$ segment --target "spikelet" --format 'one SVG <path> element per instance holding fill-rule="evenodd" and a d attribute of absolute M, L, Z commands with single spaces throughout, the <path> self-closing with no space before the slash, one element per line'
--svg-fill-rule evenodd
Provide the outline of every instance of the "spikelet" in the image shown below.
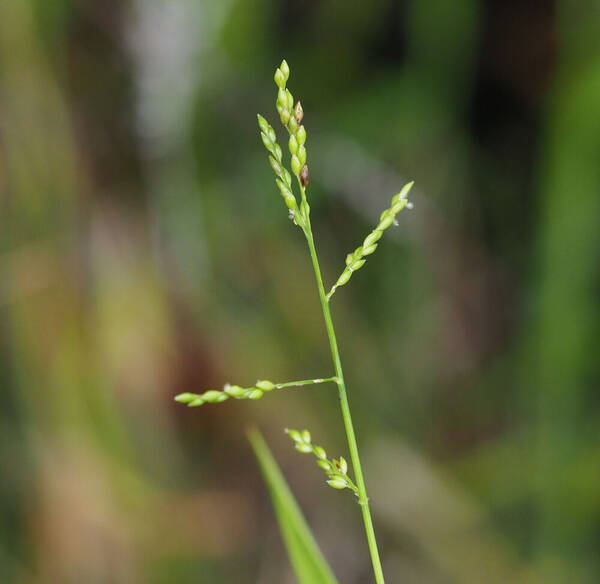
<path fill-rule="evenodd" d="M 306 140 L 306 129 L 302 124 L 304 113 L 300 100 L 294 104 L 293 95 L 286 86 L 289 75 L 289 68 L 287 63 L 284 59 L 275 73 L 274 79 L 278 89 L 276 108 L 279 114 L 282 125 L 287 129 L 289 136 L 288 146 L 291 157 L 291 168 L 299 183 L 302 194 L 302 201 L 300 207 L 300 212 L 305 221 L 308 216 L 310 209 L 305 197 L 305 189 L 308 183 L 309 175 L 307 163 L 307 155 L 305 146 Z"/>
<path fill-rule="evenodd" d="M 354 272 L 360 269 L 366 262 L 365 257 L 371 254 L 376 250 L 379 240 L 382 236 L 384 231 L 392 225 L 395 221 L 395 216 L 405 208 L 412 208 L 412 204 L 408 201 L 407 197 L 414 183 L 410 182 L 404 186 L 402 190 L 393 197 L 389 208 L 385 210 L 381 213 L 379 224 L 375 228 L 365 239 L 362 245 L 357 248 L 354 252 L 347 255 L 346 260 L 346 266 L 339 278 L 326 296 L 327 300 L 329 300 L 337 288 L 347 283 L 350 279 Z"/>
<path fill-rule="evenodd" d="M 188 407 L 196 407 L 208 403 L 221 403 L 231 398 L 256 400 L 261 398 L 264 394 L 277 388 L 277 385 L 267 380 L 258 380 L 254 387 L 245 388 L 227 383 L 222 390 L 209 390 L 199 394 L 185 392 L 174 397 L 175 401 L 188 405 Z"/>
<path fill-rule="evenodd" d="M 357 497 L 359 496 L 357 487 L 347 474 L 348 466 L 346 461 L 342 456 L 338 459 L 328 459 L 325 449 L 320 446 L 312 444 L 310 431 L 306 430 L 299 431 L 294 429 L 286 429 L 285 431 L 290 437 L 294 441 L 296 450 L 302 453 L 313 453 L 317 459 L 317 463 L 325 472 L 328 478 L 326 482 L 331 487 L 337 489 L 343 489 L 348 488 L 354 492 Z"/>
<path fill-rule="evenodd" d="M 276 176 L 276 184 L 292 216 L 295 214 L 297 207 L 297 202 L 292 190 L 291 176 L 287 169 L 284 167 L 282 159 L 282 150 L 276 140 L 275 132 L 264 117 L 259 114 L 257 116 L 263 144 L 270 154 L 269 158 L 269 162 Z"/>

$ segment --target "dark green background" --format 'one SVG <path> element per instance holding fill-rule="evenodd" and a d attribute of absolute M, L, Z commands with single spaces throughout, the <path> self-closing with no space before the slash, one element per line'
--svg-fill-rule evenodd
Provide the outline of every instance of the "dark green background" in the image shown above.
<path fill-rule="evenodd" d="M 264 378 L 280 381 L 333 374 L 305 239 L 288 220 L 258 135 L 255 113 L 261 112 L 275 125 L 273 70 L 285 56 L 292 70 L 289 87 L 304 105 L 313 227 L 326 283 L 331 285 L 395 192 L 412 179 L 414 211 L 405 211 L 360 272 L 331 301 L 385 570 L 389 583 L 597 583 L 600 579 L 600 305 L 600 12 L 597 1 L 415 0 L 402 2 L 149 0 L 104 2 L 20 0 L 0 4 L 0 379 L 3 390 L 0 412 L 0 581 L 13 583 L 280 583 L 293 581 L 262 481 L 245 438 L 245 427 L 258 424 L 268 439 L 341 583 L 370 582 L 369 561 L 358 508 L 350 494 L 329 489 L 313 461 L 294 452 L 282 428 L 307 426 L 332 455 L 347 454 L 335 387 L 319 386 L 270 394 L 259 402 L 230 402 L 189 410 L 172 402 L 174 394 Z"/>

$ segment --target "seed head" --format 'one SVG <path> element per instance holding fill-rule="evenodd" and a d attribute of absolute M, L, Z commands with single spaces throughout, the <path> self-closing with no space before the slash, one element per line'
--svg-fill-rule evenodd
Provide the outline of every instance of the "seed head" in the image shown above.
<path fill-rule="evenodd" d="M 291 155 L 291 170 L 298 179 L 302 190 L 307 186 L 309 178 L 308 168 L 306 164 L 307 156 L 306 149 L 304 145 L 307 137 L 305 128 L 302 124 L 304 114 L 301 101 L 294 101 L 293 95 L 287 86 L 290 71 L 287 63 L 284 59 L 273 75 L 277 89 L 276 109 L 278 113 L 282 124 L 289 133 L 289 150 Z M 263 117 L 259 115 L 258 120 L 261 131 L 261 137 L 266 148 L 272 156 L 269 161 L 277 178 L 277 183 L 286 205 L 291 212 L 290 217 L 304 229 L 310 210 L 303 191 L 299 212 L 297 210 L 297 202 L 293 194 L 291 177 L 283 162 L 282 152 L 273 129 Z"/>
<path fill-rule="evenodd" d="M 328 460 L 325 450 L 320 446 L 312 444 L 312 439 L 310 433 L 306 430 L 299 431 L 291 429 L 285 429 L 295 443 L 296 450 L 303 453 L 311 453 L 315 455 L 318 466 L 324 470 L 328 478 L 327 483 L 332 487 L 338 489 L 343 489 L 347 488 L 353 491 L 357 497 L 359 496 L 358 489 L 354 483 L 347 474 L 348 468 L 346 460 L 342 457 L 336 460 Z"/>
<path fill-rule="evenodd" d="M 413 185 L 413 181 L 404 186 L 402 190 L 393 197 L 389 208 L 385 210 L 381 213 L 379 222 L 375 229 L 365 238 L 362 245 L 357 248 L 352 254 L 348 254 L 346 258 L 346 267 L 336 282 L 327 295 L 327 299 L 329 300 L 337 288 L 347 283 L 354 272 L 361 268 L 365 262 L 364 257 L 373 253 L 376 249 L 378 245 L 377 241 L 381 238 L 383 231 L 396 223 L 396 215 L 405 208 L 412 208 L 411 203 L 407 200 L 407 196 Z M 298 156 L 302 155 L 299 147 Z"/>

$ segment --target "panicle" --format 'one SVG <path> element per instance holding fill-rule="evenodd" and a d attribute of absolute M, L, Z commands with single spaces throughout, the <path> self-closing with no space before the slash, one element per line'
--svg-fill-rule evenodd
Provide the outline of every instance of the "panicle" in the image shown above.
<path fill-rule="evenodd" d="M 190 407 L 196 407 L 208 403 L 222 403 L 230 398 L 241 399 L 250 399 L 254 400 L 259 399 L 267 392 L 277 389 L 277 385 L 267 380 L 258 380 L 254 387 L 245 388 L 227 383 L 224 385 L 223 390 L 208 390 L 200 394 L 186 392 L 175 396 L 174 400 L 180 403 L 186 404 Z"/>
<path fill-rule="evenodd" d="M 287 207 L 291 211 L 295 213 L 297 206 L 297 202 L 292 190 L 291 174 L 283 167 L 282 153 L 282 149 L 276 141 L 276 136 L 273 129 L 264 117 L 258 114 L 258 124 L 261 131 L 261 138 L 265 147 L 270 154 L 269 158 L 269 162 L 276 176 L 276 183 Z"/>
<path fill-rule="evenodd" d="M 412 204 L 408 201 L 407 197 L 414 183 L 409 181 L 392 199 L 390 207 L 381 213 L 379 223 L 371 233 L 364 239 L 363 244 L 356 249 L 353 253 L 347 255 L 346 260 L 346 266 L 336 282 L 327 295 L 328 301 L 335 292 L 337 288 L 347 283 L 350 279 L 354 272 L 360 269 L 365 263 L 364 257 L 373 253 L 377 249 L 379 239 L 381 238 L 385 230 L 394 224 L 396 215 L 405 208 L 412 208 Z"/>
<path fill-rule="evenodd" d="M 294 97 L 287 87 L 290 71 L 287 63 L 284 59 L 274 74 L 274 80 L 277 87 L 276 109 L 283 125 L 287 130 L 289 134 L 288 148 L 291 156 L 290 164 L 292 172 L 296 177 L 300 187 L 302 200 L 299 208 L 292 190 L 291 175 L 283 165 L 281 148 L 277 142 L 275 132 L 263 116 L 258 115 L 258 122 L 263 143 L 271 155 L 268 160 L 276 176 L 276 183 L 290 212 L 290 216 L 294 222 L 305 229 L 310 209 L 306 200 L 305 189 L 308 184 L 309 176 L 307 163 L 306 140 L 306 129 L 302 124 L 304 113 L 300 100 L 294 104 Z"/>
<path fill-rule="evenodd" d="M 278 90 L 276 102 L 276 108 L 279 114 L 282 125 L 286 128 L 290 135 L 290 139 L 288 145 L 291 156 L 291 165 L 293 173 L 295 174 L 302 188 L 305 189 L 308 183 L 308 168 L 306 165 L 306 150 L 304 145 L 306 141 L 306 132 L 305 128 L 302 124 L 304 117 L 304 111 L 300 101 L 297 101 L 294 106 L 294 99 L 292 94 L 286 86 L 289 75 L 289 68 L 285 60 L 276 71 L 274 77 Z"/>
<path fill-rule="evenodd" d="M 358 489 L 347 473 L 348 468 L 346 460 L 342 457 L 338 459 L 327 459 L 327 455 L 325 449 L 320 446 L 312 444 L 310 431 L 306 430 L 286 429 L 285 431 L 290 437 L 294 441 L 296 450 L 302 453 L 313 453 L 317 459 L 318 466 L 324 470 L 328 479 L 327 484 L 336 489 L 343 489 L 348 488 L 354 492 L 359 498 Z"/>

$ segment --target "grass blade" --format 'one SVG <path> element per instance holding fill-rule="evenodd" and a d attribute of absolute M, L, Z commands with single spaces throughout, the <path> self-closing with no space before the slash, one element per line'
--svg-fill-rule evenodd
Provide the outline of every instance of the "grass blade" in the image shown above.
<path fill-rule="evenodd" d="M 248 436 L 269 491 L 282 536 L 295 574 L 300 584 L 337 584 L 337 580 L 318 546 L 295 498 L 261 434 L 256 430 L 250 430 Z"/>

